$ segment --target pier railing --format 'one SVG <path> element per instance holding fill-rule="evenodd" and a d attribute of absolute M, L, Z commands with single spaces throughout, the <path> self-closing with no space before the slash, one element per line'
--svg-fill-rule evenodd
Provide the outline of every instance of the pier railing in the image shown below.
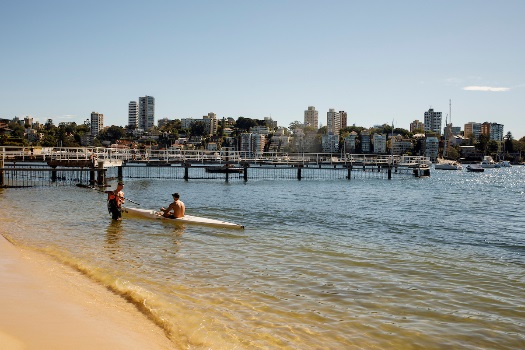
<path fill-rule="evenodd" d="M 373 154 L 329 153 L 304 153 L 262 152 L 228 151 L 221 150 L 217 151 L 197 150 L 167 149 L 162 150 L 94 147 L 34 147 L 0 146 L 0 160 L 9 161 L 41 161 L 45 162 L 51 160 L 68 162 L 67 161 L 91 160 L 95 162 L 101 160 L 120 164 L 120 161 L 126 163 L 215 163 L 249 163 L 256 164 L 260 163 L 271 164 L 346 164 L 401 165 L 410 166 L 408 165 L 430 164 L 429 157 L 417 156 Z"/>
<path fill-rule="evenodd" d="M 239 179 L 244 181 L 262 179 L 324 179 L 385 178 L 389 179 L 397 175 L 411 175 L 418 177 L 430 175 L 428 158 L 404 156 L 359 154 L 301 153 L 290 154 L 284 153 L 270 153 L 252 154 L 245 152 L 223 152 L 183 150 L 135 150 L 115 148 L 44 148 L 36 150 L 26 147 L 11 148 L 7 147 L 0 147 L 0 187 L 36 186 L 49 184 L 54 185 L 77 183 L 102 186 L 107 185 L 108 178 L 167 178 L 188 180 L 193 179 L 219 179 L 227 181 Z"/>

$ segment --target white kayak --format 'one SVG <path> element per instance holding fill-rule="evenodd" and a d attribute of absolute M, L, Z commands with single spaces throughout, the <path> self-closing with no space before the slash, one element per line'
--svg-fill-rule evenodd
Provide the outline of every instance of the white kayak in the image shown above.
<path fill-rule="evenodd" d="M 230 228 L 240 229 L 244 229 L 244 226 L 237 224 L 229 222 L 201 217 L 189 215 L 185 215 L 184 217 L 175 219 L 163 217 L 161 212 L 153 210 L 133 208 L 127 207 L 122 207 L 122 213 L 127 215 L 138 216 L 144 218 L 152 219 L 163 220 L 167 222 L 171 222 L 185 224 L 185 223 L 190 224 L 205 225 L 210 226 Z"/>

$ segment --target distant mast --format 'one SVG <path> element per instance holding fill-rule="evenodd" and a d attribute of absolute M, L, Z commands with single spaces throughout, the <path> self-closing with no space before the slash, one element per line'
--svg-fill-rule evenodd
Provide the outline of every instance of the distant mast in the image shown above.
<path fill-rule="evenodd" d="M 449 99 L 449 119 L 451 124 L 452 124 L 451 111 L 451 99 Z"/>
<path fill-rule="evenodd" d="M 445 138 L 444 143 L 443 158 L 446 158 L 447 154 L 447 151 L 450 137 L 449 132 L 451 132 L 452 125 L 451 110 L 451 99 L 449 99 L 449 108 L 448 119 L 446 116 L 444 135 Z M 449 127 L 449 120 L 450 122 L 450 130 Z"/>

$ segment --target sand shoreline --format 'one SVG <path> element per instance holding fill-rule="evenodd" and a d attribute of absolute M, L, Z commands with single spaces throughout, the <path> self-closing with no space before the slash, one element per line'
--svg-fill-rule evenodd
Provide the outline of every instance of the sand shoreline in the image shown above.
<path fill-rule="evenodd" d="M 162 329 L 153 323 L 132 304 L 73 269 L 43 254 L 13 245 L 0 233 L 0 348 L 5 349 L 169 349 L 175 348 Z"/>

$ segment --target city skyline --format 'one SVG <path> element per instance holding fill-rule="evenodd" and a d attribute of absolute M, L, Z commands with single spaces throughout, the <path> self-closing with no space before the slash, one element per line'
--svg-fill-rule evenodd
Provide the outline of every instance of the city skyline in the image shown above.
<path fill-rule="evenodd" d="M 463 127 L 468 122 L 494 122 L 502 124 L 517 140 L 525 135 L 525 119 L 522 114 L 525 106 L 525 74 L 521 62 L 524 51 L 520 35 L 525 28 L 520 17 L 525 11 L 525 3 L 518 1 L 493 2 L 467 0 L 423 3 L 415 1 L 356 3 L 349 1 L 271 1 L 260 3 L 237 1 L 188 3 L 184 2 L 153 1 L 145 7 L 136 2 L 92 2 L 88 4 L 53 1 L 42 3 L 35 1 L 11 2 L 4 5 L 5 19 L 0 26 L 8 35 L 2 36 L 0 118 L 31 116 L 42 122 L 50 118 L 56 123 L 67 121 L 84 122 L 94 110 L 104 115 L 105 125 L 128 125 L 128 103 L 139 96 L 155 96 L 155 125 L 159 119 L 200 118 L 213 111 L 220 117 L 272 118 L 285 127 L 295 121 L 302 122 L 308 106 L 314 106 L 319 113 L 319 122 L 326 126 L 326 113 L 331 109 L 347 112 L 348 124 L 368 127 L 385 123 L 408 129 L 411 122 L 422 119 L 429 108 L 442 113 L 443 127 L 452 101 L 452 124 Z M 128 19 L 141 17 L 141 25 L 134 25 Z"/>

